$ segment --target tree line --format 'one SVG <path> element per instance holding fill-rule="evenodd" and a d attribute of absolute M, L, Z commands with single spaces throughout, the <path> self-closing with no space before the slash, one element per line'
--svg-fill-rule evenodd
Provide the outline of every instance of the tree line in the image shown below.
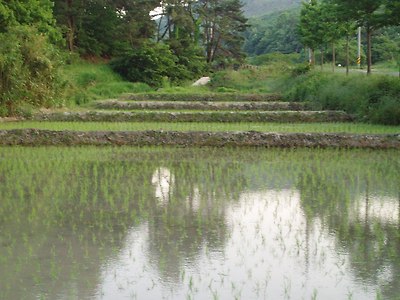
<path fill-rule="evenodd" d="M 366 23 L 362 21 L 360 8 L 354 8 L 356 12 L 348 10 L 348 8 L 330 0 L 311 1 L 307 0 L 299 7 L 281 12 L 277 12 L 248 20 L 251 27 L 247 30 L 244 48 L 245 52 L 251 56 L 258 56 L 277 52 L 288 54 L 294 53 L 301 54 L 301 60 L 306 59 L 305 47 L 312 49 L 311 63 L 316 64 L 316 58 L 322 63 L 328 60 L 344 66 L 355 64 L 357 60 L 357 27 L 362 26 L 362 34 L 361 39 L 362 43 L 361 52 L 362 64 L 367 63 L 367 34 Z M 379 26 L 374 25 L 370 39 L 371 45 L 371 59 L 374 63 L 386 61 L 399 61 L 400 37 L 400 30 L 399 21 L 395 17 L 399 16 L 398 7 L 398 1 L 391 1 L 388 5 L 382 3 L 373 15 L 376 19 L 379 12 L 381 21 Z M 318 59 L 316 52 L 321 53 Z M 361 3 L 357 1 L 357 6 Z"/>
<path fill-rule="evenodd" d="M 307 46 L 311 51 L 311 64 L 315 63 L 315 50 L 320 49 L 322 53 L 327 45 L 331 45 L 332 53 L 332 61 L 335 65 L 335 47 L 338 41 L 344 37 L 346 38 L 346 65 L 349 66 L 349 42 L 350 38 L 354 33 L 357 27 L 361 27 L 366 31 L 367 49 L 366 57 L 368 74 L 371 74 L 372 58 L 372 38 L 375 32 L 386 27 L 396 25 L 400 25 L 400 1 L 396 0 L 311 0 L 307 2 L 303 2 L 300 17 L 299 31 L 303 45 Z M 321 55 L 322 59 L 325 56 Z"/>
<path fill-rule="evenodd" d="M 172 81 L 180 81 L 194 78 L 202 74 L 211 66 L 225 66 L 241 63 L 245 57 L 242 48 L 244 39 L 241 33 L 247 29 L 247 20 L 243 15 L 241 0 L 53 0 L 10 0 L 0 2 L 0 116 L 14 111 L 17 101 L 27 102 L 31 104 L 49 106 L 58 101 L 56 96 L 63 87 L 56 73 L 57 66 L 71 56 L 65 53 L 87 57 L 100 57 L 111 59 L 113 68 L 131 81 L 141 81 L 157 87 L 165 76 Z"/>

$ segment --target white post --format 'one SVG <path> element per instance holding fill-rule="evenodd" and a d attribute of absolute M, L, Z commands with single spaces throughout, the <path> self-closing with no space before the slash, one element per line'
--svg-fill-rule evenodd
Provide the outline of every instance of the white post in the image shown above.
<path fill-rule="evenodd" d="M 357 63 L 359 68 L 361 68 L 361 27 L 358 27 L 358 50 Z"/>

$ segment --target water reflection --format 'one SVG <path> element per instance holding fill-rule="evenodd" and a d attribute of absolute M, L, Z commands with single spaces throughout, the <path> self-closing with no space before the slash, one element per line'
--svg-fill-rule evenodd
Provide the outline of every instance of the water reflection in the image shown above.
<path fill-rule="evenodd" d="M 370 295 L 370 298 L 396 299 L 399 292 L 397 288 L 400 284 L 400 238 L 399 231 L 400 227 L 399 218 L 400 213 L 399 182 L 399 159 L 392 157 L 385 161 L 386 165 L 379 166 L 379 162 L 370 163 L 373 168 L 361 172 L 357 170 L 352 178 L 348 175 L 341 178 L 329 168 L 318 170 L 318 178 L 309 174 L 303 174 L 297 184 L 301 191 L 303 208 L 310 220 L 320 220 L 335 239 L 335 251 L 348 254 L 349 269 L 355 276 L 357 282 L 367 287 L 376 286 L 375 295 Z M 393 172 L 392 181 L 385 181 L 389 176 L 390 172 Z M 384 189 L 385 183 L 388 188 Z"/>
<path fill-rule="evenodd" d="M 157 168 L 152 177 L 151 182 L 155 187 L 155 197 L 159 200 L 161 204 L 167 205 L 169 201 L 170 197 L 172 193 L 172 188 L 176 179 L 169 169 L 161 167 Z"/>
<path fill-rule="evenodd" d="M 377 194 L 373 195 L 367 194 L 369 195 L 360 195 L 354 202 L 351 211 L 350 219 L 354 220 L 354 222 L 377 223 L 387 224 L 391 225 L 395 225 L 400 224 L 400 220 L 399 209 L 400 201 L 393 197 L 382 195 Z"/>
<path fill-rule="evenodd" d="M 50 298 L 102 299 L 136 298 L 140 299 L 179 298 L 257 299 L 312 298 L 395 299 L 400 292 L 400 249 L 399 152 L 386 152 L 315 150 L 283 151 L 279 150 L 189 149 L 130 148 L 40 149 L 17 149 L 11 153 L 5 147 L 0 152 L 0 194 L 0 298 L 9 299 Z"/>

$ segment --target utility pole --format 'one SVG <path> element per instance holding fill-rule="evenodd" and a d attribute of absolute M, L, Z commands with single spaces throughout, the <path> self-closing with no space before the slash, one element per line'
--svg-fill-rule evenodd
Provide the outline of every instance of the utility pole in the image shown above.
<path fill-rule="evenodd" d="M 357 64 L 359 69 L 361 69 L 361 27 L 358 27 L 358 49 Z"/>

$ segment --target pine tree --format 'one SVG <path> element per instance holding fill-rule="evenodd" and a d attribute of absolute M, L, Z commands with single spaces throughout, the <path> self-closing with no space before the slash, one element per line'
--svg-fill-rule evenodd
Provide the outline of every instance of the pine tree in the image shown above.
<path fill-rule="evenodd" d="M 168 0 L 163 2 L 163 12 L 162 16 L 158 21 L 159 25 L 158 32 L 158 41 L 163 40 L 167 43 L 174 54 L 178 59 L 178 64 L 185 67 L 187 80 L 199 76 L 203 73 L 206 67 L 202 49 L 199 40 L 199 20 L 194 13 L 192 5 L 193 0 Z M 161 23 L 165 24 L 162 29 Z"/>
<path fill-rule="evenodd" d="M 58 24 L 63 30 L 67 45 L 67 48 L 71 51 L 78 49 L 81 54 L 92 54 L 106 56 L 112 55 L 126 48 L 134 48 L 139 47 L 149 39 L 154 37 L 155 31 L 155 25 L 149 15 L 150 11 L 159 5 L 159 0 L 65 0 L 56 0 L 55 3 L 54 13 Z"/>
<path fill-rule="evenodd" d="M 221 62 L 228 60 L 233 60 L 239 62 L 243 60 L 244 55 L 241 49 L 244 42 L 244 38 L 243 34 L 247 27 L 247 20 L 243 15 L 243 6 L 240 0 L 200 0 L 198 4 L 198 13 L 202 20 L 203 38 L 203 42 L 206 54 L 206 60 L 210 64 L 217 60 Z"/>

